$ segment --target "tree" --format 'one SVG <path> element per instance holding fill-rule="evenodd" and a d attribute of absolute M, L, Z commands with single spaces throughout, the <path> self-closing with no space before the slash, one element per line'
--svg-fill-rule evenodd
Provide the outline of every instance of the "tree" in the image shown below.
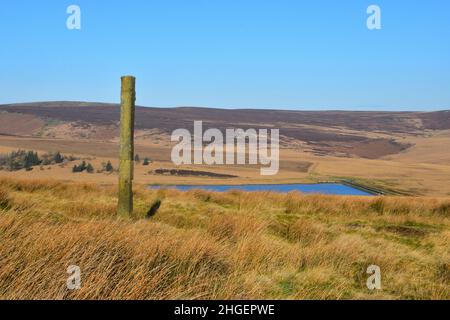
<path fill-rule="evenodd" d="M 91 174 L 92 173 L 94 173 L 94 167 L 90 164 L 92 163 L 89 163 L 86 168 L 86 171 Z"/>
<path fill-rule="evenodd" d="M 61 152 L 57 152 L 54 156 L 54 160 L 56 164 L 62 163 L 64 161 L 64 157 L 59 153 Z"/>
<path fill-rule="evenodd" d="M 23 163 L 23 167 L 27 169 L 31 168 L 32 166 L 39 165 L 41 162 L 38 156 L 37 152 L 29 151 L 25 154 L 25 155 Z"/>
<path fill-rule="evenodd" d="M 72 172 L 77 173 L 85 171 L 87 168 L 88 167 L 85 161 L 83 161 L 79 166 L 75 165 L 72 170 Z"/>
<path fill-rule="evenodd" d="M 110 161 L 108 161 L 106 165 L 105 170 L 108 172 L 113 172 L 114 169 Z"/>
<path fill-rule="evenodd" d="M 139 154 L 136 154 L 134 159 L 135 161 L 135 162 L 139 163 L 140 161 L 140 159 Z"/>

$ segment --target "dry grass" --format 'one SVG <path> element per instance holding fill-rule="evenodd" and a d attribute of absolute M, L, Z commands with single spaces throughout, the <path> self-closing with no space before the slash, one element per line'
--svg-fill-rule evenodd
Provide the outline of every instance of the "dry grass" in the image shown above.
<path fill-rule="evenodd" d="M 200 191 L 180 192 L 173 190 L 148 191 L 141 187 L 136 189 L 135 216 L 121 221 L 115 217 L 115 188 L 87 184 L 1 179 L 0 187 L 0 298 L 9 299 L 275 299 L 450 299 L 450 203 L 448 199 L 386 197 L 379 198 L 320 196 L 315 195 L 230 192 L 222 194 Z M 365 284 L 367 277 L 365 270 L 371 264 L 380 265 L 382 273 L 382 291 L 369 291 Z M 68 265 L 79 265 L 82 272 L 82 289 L 70 292 L 66 287 Z M 162 199 L 162 205 L 153 220 L 144 219 L 146 211 L 155 199 Z"/>
<path fill-rule="evenodd" d="M 152 138 L 144 139 L 136 139 L 136 152 L 142 157 L 150 157 L 154 162 L 149 166 L 135 165 L 135 181 L 142 184 L 231 184 L 310 183 L 345 179 L 356 180 L 367 185 L 418 196 L 446 197 L 450 196 L 450 186 L 448 182 L 450 175 L 450 149 L 441 147 L 450 144 L 450 130 L 429 133 L 425 136 L 403 137 L 403 136 L 394 137 L 402 142 L 414 145 L 406 151 L 380 159 L 373 160 L 369 159 L 326 156 L 317 156 L 302 147 L 298 149 L 280 149 L 280 172 L 275 176 L 260 176 L 260 166 L 236 165 L 211 166 L 205 165 L 185 165 L 181 167 L 175 167 L 170 159 L 172 145 L 158 144 Z M 0 153 L 7 153 L 19 149 L 33 150 L 43 153 L 59 151 L 64 154 L 85 158 L 97 169 L 101 168 L 101 163 L 111 161 L 114 167 L 118 167 L 117 153 L 118 149 L 117 140 L 108 141 L 87 139 L 69 139 L 63 137 L 59 139 L 0 136 Z M 8 178 L 28 180 L 56 179 L 107 184 L 117 184 L 117 174 L 72 174 L 72 164 L 64 167 L 49 166 L 42 170 L 37 167 L 31 172 L 23 170 L 15 172 L 0 171 L 0 178 Z M 239 177 L 227 179 L 200 177 L 162 176 L 148 173 L 158 168 L 209 171 L 221 174 L 231 174 Z M 389 138 L 388 134 L 381 138 Z M 309 165 L 305 171 L 305 163 Z"/>

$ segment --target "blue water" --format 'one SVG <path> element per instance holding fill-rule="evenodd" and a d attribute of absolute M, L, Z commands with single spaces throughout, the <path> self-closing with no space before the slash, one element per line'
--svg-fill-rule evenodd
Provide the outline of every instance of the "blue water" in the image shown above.
<path fill-rule="evenodd" d="M 252 185 L 195 185 L 159 186 L 151 186 L 151 189 L 171 188 L 175 188 L 182 191 L 186 191 L 196 189 L 220 192 L 225 192 L 230 190 L 257 191 L 268 191 L 284 193 L 294 191 L 298 191 L 304 193 L 335 195 L 369 196 L 372 196 L 372 194 L 350 186 L 334 183 L 323 183 L 321 184 L 280 184 L 270 185 L 266 184 Z"/>

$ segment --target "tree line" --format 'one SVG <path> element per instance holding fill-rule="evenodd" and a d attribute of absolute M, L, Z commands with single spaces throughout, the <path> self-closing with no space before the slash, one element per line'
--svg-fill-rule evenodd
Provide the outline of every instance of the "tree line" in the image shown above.
<path fill-rule="evenodd" d="M 24 169 L 30 172 L 36 166 L 45 166 L 59 164 L 65 164 L 77 160 L 77 158 L 70 156 L 66 156 L 60 153 L 61 152 L 48 153 L 40 155 L 35 151 L 31 150 L 17 150 L 7 154 L 0 154 L 0 170 L 17 171 Z M 72 173 L 78 173 L 85 172 L 90 173 L 94 173 L 95 169 L 91 163 L 84 161 L 72 167 Z M 98 173 L 105 172 L 112 173 L 115 169 L 110 161 L 105 162 L 107 163 L 102 163 L 102 168 L 96 172 Z M 145 157 L 141 165 L 147 166 L 152 162 L 148 157 Z M 136 163 L 141 163 L 140 154 L 136 154 L 134 159 Z"/>
<path fill-rule="evenodd" d="M 34 151 L 18 150 L 5 155 L 0 155 L 0 168 L 5 170 L 14 171 L 25 169 L 30 172 L 34 166 L 45 165 L 61 164 L 67 162 L 75 160 L 73 156 L 67 157 L 63 155 L 59 152 L 53 153 L 47 153 L 40 156 Z"/>

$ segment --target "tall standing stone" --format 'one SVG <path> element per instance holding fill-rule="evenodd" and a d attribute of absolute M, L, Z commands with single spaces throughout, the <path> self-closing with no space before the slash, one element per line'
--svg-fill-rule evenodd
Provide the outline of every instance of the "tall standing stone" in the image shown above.
<path fill-rule="evenodd" d="M 135 107 L 135 77 L 129 76 L 125 76 L 121 78 L 121 105 L 120 128 L 120 145 L 119 168 L 119 178 L 118 215 L 122 217 L 127 217 L 131 216 L 133 209 L 133 198 L 132 187 L 134 164 L 134 129 Z"/>

